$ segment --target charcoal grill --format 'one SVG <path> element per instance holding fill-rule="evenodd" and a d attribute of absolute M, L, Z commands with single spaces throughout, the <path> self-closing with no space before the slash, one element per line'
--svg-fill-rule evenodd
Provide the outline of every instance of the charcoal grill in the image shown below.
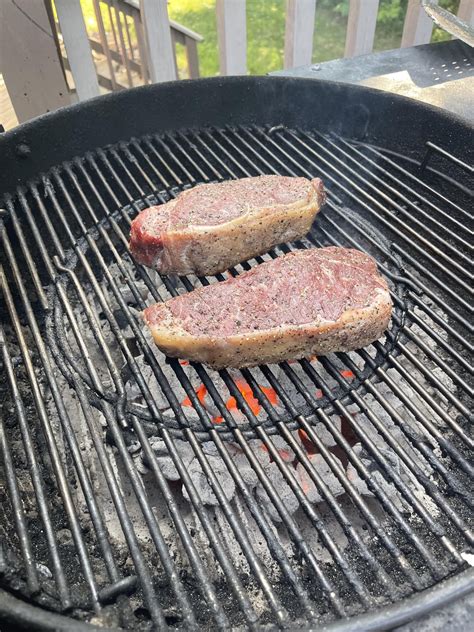
<path fill-rule="evenodd" d="M 471 347 L 470 207 L 472 203 L 472 128 L 460 119 L 411 100 L 368 89 L 328 82 L 269 77 L 215 79 L 147 87 L 103 97 L 40 118 L 0 137 L 1 245 L 0 418 L 0 622 L 17 628 L 85 630 L 96 624 L 111 629 L 276 629 L 372 630 L 390 628 L 473 590 L 472 524 Z M 342 244 L 372 253 L 389 282 L 395 307 L 392 324 L 381 340 L 360 351 L 247 370 L 213 372 L 200 365 L 165 358 L 151 343 L 138 315 L 144 306 L 228 277 L 292 249 Z M 329 199 L 307 238 L 240 265 L 215 278 L 163 277 L 134 263 L 126 247 L 131 219 L 148 204 L 164 202 L 191 185 L 265 173 L 323 177 Z"/>

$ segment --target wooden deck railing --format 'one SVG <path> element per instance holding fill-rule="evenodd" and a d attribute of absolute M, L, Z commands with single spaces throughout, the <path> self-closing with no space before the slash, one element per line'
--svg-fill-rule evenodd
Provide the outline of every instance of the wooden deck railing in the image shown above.
<path fill-rule="evenodd" d="M 118 90 L 151 82 L 150 63 L 146 35 L 142 19 L 139 0 L 92 0 L 99 38 L 88 36 L 89 45 L 95 53 L 95 65 L 99 85 L 109 90 Z M 171 38 L 174 73 L 173 79 L 179 77 L 176 55 L 176 44 L 184 46 L 187 60 L 187 77 L 192 78 L 199 78 L 199 64 L 197 44 L 203 40 L 202 36 L 169 19 L 169 29 Z M 66 69 L 71 69 L 68 56 L 63 54 L 63 62 Z M 59 33 L 61 33 L 61 25 L 58 19 L 56 26 Z"/>
<path fill-rule="evenodd" d="M 81 100 L 99 94 L 101 86 L 112 90 L 143 83 L 177 79 L 176 44 L 186 47 L 188 77 L 199 77 L 198 44 L 202 39 L 199 35 L 169 20 L 166 0 L 93 0 L 99 32 L 97 40 L 88 36 L 78 0 L 54 0 L 66 55 L 66 68 L 70 69 L 74 81 L 77 98 Z M 42 33 L 51 32 L 52 11 L 47 3 L 24 0 L 0 0 L 3 21 L 12 22 L 1 36 L 0 67 L 20 122 L 43 111 L 64 105 L 69 90 L 63 73 L 59 72 L 54 56 L 59 47 Z M 216 0 L 216 17 L 221 75 L 242 75 L 247 73 L 246 0 Z M 284 67 L 288 68 L 312 63 L 314 29 L 317 0 L 286 0 Z M 345 47 L 346 57 L 369 53 L 373 50 L 379 0 L 350 0 Z M 433 24 L 421 7 L 420 0 L 409 0 L 400 47 L 428 43 L 431 38 Z M 460 0 L 458 15 L 467 22 L 474 24 L 474 0 Z M 91 50 L 103 57 L 97 71 Z M 40 24 L 43 31 L 32 28 L 32 24 Z M 19 67 L 18 60 L 24 65 Z"/>

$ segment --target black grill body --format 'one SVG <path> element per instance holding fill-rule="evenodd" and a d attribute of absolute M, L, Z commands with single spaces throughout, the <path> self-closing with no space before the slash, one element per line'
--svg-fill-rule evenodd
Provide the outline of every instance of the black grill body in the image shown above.
<path fill-rule="evenodd" d="M 0 349 L 4 378 L 0 384 L 0 476 L 3 514 L 0 525 L 0 619 L 27 628 L 34 620 L 39 629 L 74 629 L 84 621 L 128 629 L 259 629 L 295 626 L 330 629 L 386 629 L 472 589 L 472 504 L 470 234 L 472 195 L 472 128 L 464 121 L 411 100 L 355 86 L 272 77 L 204 80 L 141 88 L 100 98 L 38 119 L 0 137 L 1 240 Z M 213 372 L 200 365 L 164 358 L 149 340 L 138 315 L 146 305 L 228 277 L 292 249 L 327 245 L 356 247 L 372 254 L 389 282 L 394 303 L 392 324 L 381 340 L 360 351 L 247 370 Z M 329 199 L 306 240 L 280 246 L 215 278 L 163 277 L 134 263 L 127 248 L 130 221 L 143 207 L 171 199 L 188 186 L 265 173 L 323 177 Z"/>

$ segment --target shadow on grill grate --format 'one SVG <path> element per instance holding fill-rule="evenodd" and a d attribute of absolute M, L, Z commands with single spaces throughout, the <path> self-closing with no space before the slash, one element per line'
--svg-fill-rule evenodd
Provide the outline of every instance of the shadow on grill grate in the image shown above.
<path fill-rule="evenodd" d="M 108 625 L 147 629 L 150 619 L 158 627 L 214 627 L 334 620 L 413 593 L 462 568 L 473 539 L 468 527 L 472 468 L 468 459 L 473 443 L 468 433 L 472 389 L 463 376 L 470 373 L 468 279 L 467 187 L 426 162 L 421 170 L 402 157 L 338 138 L 282 128 L 238 128 L 145 137 L 92 153 L 56 169 L 6 201 L 2 279 L 5 314 L 0 343 L 7 380 L 0 387 L 0 404 L 5 418 L 0 435 L 6 507 L 0 528 L 6 546 L 0 549 L 0 583 L 48 608 Z M 146 305 L 225 278 L 291 249 L 343 244 L 372 253 L 390 283 L 395 309 L 390 329 L 380 341 L 360 351 L 239 371 L 211 371 L 200 365 L 165 358 L 153 345 L 138 316 Z M 328 189 L 328 202 L 307 239 L 281 247 L 215 278 L 163 277 L 132 262 L 127 245 L 130 219 L 147 204 L 166 201 L 190 185 L 260 174 L 322 176 Z M 452 159 L 434 146 L 429 150 L 444 161 Z"/>

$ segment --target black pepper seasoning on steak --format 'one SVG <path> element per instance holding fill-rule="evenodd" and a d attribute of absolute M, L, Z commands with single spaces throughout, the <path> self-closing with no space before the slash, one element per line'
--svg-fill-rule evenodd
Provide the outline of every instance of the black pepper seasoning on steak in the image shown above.
<path fill-rule="evenodd" d="M 379 337 L 387 327 L 391 314 L 392 305 L 386 281 L 379 274 L 374 260 L 369 256 L 352 249 L 331 247 L 296 251 L 263 264 L 227 281 L 208 286 L 145 309 L 144 316 L 158 346 L 169 355 L 205 362 L 214 368 L 248 366 L 308 355 L 350 350 L 366 345 Z"/>
<path fill-rule="evenodd" d="M 130 238 L 130 249 L 137 262 L 157 269 L 160 273 L 195 274 L 208 275 L 223 271 L 240 262 L 264 253 L 277 244 L 303 237 L 309 230 L 317 213 L 326 199 L 322 180 L 272 175 L 266 175 L 212 184 L 199 185 L 183 192 L 175 199 L 163 205 L 151 207 L 142 211 L 132 223 Z"/>

